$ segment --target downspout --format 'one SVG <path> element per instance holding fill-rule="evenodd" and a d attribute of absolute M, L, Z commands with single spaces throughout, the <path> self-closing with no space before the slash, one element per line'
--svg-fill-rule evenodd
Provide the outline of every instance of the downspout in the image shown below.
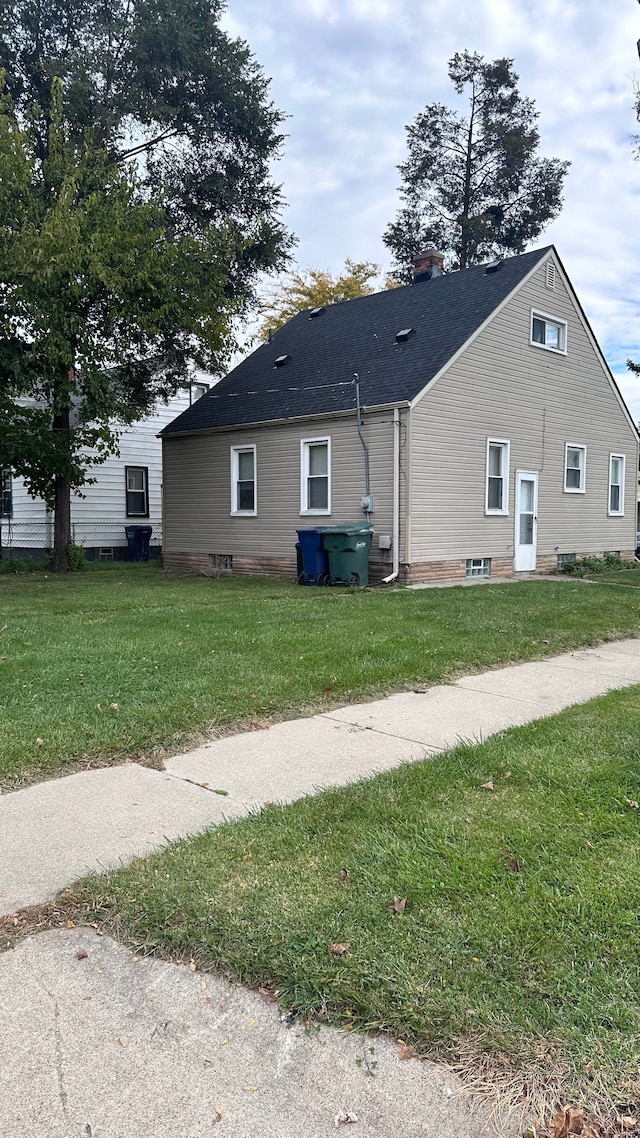
<path fill-rule="evenodd" d="M 360 403 L 359 374 L 354 371 L 354 381 L 356 389 L 357 427 L 358 432 L 364 453 L 365 475 L 365 495 L 370 498 L 369 454 L 367 446 L 363 436 L 361 425 L 361 410 Z M 367 520 L 371 514 L 366 510 Z"/>
<path fill-rule="evenodd" d="M 393 444 L 393 503 L 392 536 L 393 558 L 392 573 L 382 580 L 387 584 L 397 579 L 399 572 L 400 509 L 400 415 L 399 408 L 395 407 L 393 413 L 393 429 L 394 433 Z"/>

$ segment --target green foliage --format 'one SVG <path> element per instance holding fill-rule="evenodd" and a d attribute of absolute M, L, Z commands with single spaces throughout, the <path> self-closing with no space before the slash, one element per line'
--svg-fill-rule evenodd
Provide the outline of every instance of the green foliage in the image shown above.
<path fill-rule="evenodd" d="M 87 565 L 85 551 L 81 546 L 71 543 L 68 548 L 68 552 L 69 570 L 73 572 L 79 572 L 85 569 Z"/>
<path fill-rule="evenodd" d="M 605 574 L 628 568 L 629 563 L 624 561 L 616 553 L 606 553 L 602 558 L 595 556 L 588 556 L 565 563 L 562 571 L 569 575 L 580 577 Z"/>
<path fill-rule="evenodd" d="M 46 568 L 46 562 L 9 558 L 0 555 L 0 574 L 19 574 L 32 573 Z"/>
<path fill-rule="evenodd" d="M 268 99 L 268 84 L 245 44 L 232 39 L 218 27 L 223 5 L 217 0 L 109 0 L 60 0 L 53 4 L 0 0 L 0 67 L 6 69 L 0 113 L 0 456 L 24 478 L 29 492 L 56 509 L 55 567 L 65 567 L 69 538 L 69 495 L 91 480 L 91 470 L 117 449 L 118 430 L 145 415 L 158 400 L 167 399 L 187 382 L 194 367 L 221 374 L 234 346 L 234 324 L 253 302 L 258 274 L 284 267 L 292 243 L 280 220 L 281 195 L 269 176 L 269 164 L 280 148 L 282 116 Z"/>
<path fill-rule="evenodd" d="M 569 162 L 537 157 L 540 136 L 535 123 L 538 117 L 533 100 L 520 96 L 517 75 L 509 58 L 486 62 L 478 53 L 458 52 L 449 62 L 449 76 L 457 94 L 468 94 L 469 108 L 466 117 L 440 103 L 429 104 L 407 128 L 408 158 L 400 166 L 402 207 L 382 238 L 395 257 L 394 276 L 410 281 L 413 259 L 430 241 L 446 253 L 450 269 L 465 268 L 490 256 L 521 253 L 561 211 L 563 185 Z"/>
<path fill-rule="evenodd" d="M 322 307 L 370 294 L 376 291 L 376 280 L 380 272 L 380 266 L 372 261 L 354 262 L 347 257 L 343 272 L 335 278 L 328 271 L 312 268 L 307 270 L 295 269 L 277 283 L 263 305 L 263 318 L 258 335 L 261 339 L 266 338 L 269 330 L 274 332 L 299 312 L 316 307 Z M 386 288 L 394 287 L 399 283 L 387 277 Z"/>

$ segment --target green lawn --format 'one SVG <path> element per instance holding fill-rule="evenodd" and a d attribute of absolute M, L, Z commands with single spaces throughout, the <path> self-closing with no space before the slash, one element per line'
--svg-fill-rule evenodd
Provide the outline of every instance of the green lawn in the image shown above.
<path fill-rule="evenodd" d="M 640 811 L 640 688 L 632 688 L 448 754 L 286 806 L 273 806 L 246 820 L 228 824 L 88 883 L 83 893 L 104 925 L 138 948 L 216 968 L 241 981 L 279 990 L 284 1006 L 344 1025 L 387 1030 L 432 1058 L 463 1059 L 470 1073 L 476 1065 L 520 1072 L 516 1095 L 524 1084 L 598 1109 L 605 1103 L 640 1105 L 637 1045 L 640 1028 Z M 391 911 L 393 899 L 407 900 L 403 913 Z M 349 945 L 345 955 L 334 955 L 331 945 Z"/>
<path fill-rule="evenodd" d="M 0 783 L 9 788 L 79 765 L 114 762 L 133 755 L 149 759 L 157 752 L 182 750 L 205 734 L 266 718 L 282 718 L 411 686 L 439 682 L 454 675 L 640 633 L 640 593 L 606 584 L 540 581 L 442 590 L 340 590 L 304 588 L 278 580 L 175 578 L 152 566 L 124 566 L 59 577 L 41 574 L 0 577 Z"/>
<path fill-rule="evenodd" d="M 621 570 L 592 577 L 591 579 L 613 584 L 637 587 L 640 587 L 640 565 L 635 569 Z"/>

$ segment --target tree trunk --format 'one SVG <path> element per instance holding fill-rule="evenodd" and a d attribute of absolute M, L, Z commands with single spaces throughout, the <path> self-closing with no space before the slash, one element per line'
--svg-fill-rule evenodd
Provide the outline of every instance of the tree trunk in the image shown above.
<path fill-rule="evenodd" d="M 51 572 L 64 572 L 69 571 L 69 559 L 68 552 L 71 541 L 71 486 L 68 474 L 63 474 L 55 476 L 54 487 L 54 543 L 51 567 Z M 69 439 L 69 412 L 68 408 L 54 416 L 53 429 L 57 432 L 65 432 Z"/>

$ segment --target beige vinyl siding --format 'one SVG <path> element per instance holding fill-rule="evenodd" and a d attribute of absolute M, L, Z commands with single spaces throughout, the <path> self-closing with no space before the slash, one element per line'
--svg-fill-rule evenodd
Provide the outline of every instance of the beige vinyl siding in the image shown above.
<path fill-rule="evenodd" d="M 329 417 L 308 422 L 169 437 L 164 440 L 164 491 L 165 503 L 164 548 L 168 553 L 227 554 L 248 557 L 259 556 L 294 556 L 297 529 L 364 519 L 359 500 L 365 490 L 364 457 L 354 417 Z M 377 534 L 392 532 L 393 448 L 393 411 L 370 414 L 363 412 L 363 432 L 369 448 L 371 490 L 376 501 L 372 520 Z M 331 437 L 331 514 L 300 514 L 300 456 L 302 439 Z M 257 516 L 230 516 L 230 447 L 256 445 L 256 482 Z M 374 538 L 375 557 L 378 538 Z"/>
<path fill-rule="evenodd" d="M 558 268 L 555 289 L 545 288 L 545 261 L 454 364 L 422 397 L 411 412 L 411 562 L 467 557 L 513 557 L 514 547 L 514 493 L 516 469 L 539 473 L 538 555 L 566 552 L 597 552 L 635 548 L 638 441 L 583 325 Z M 485 467 L 487 437 L 510 440 L 509 516 L 485 516 Z M 567 355 L 556 353 L 530 345 L 531 308 L 567 321 Z M 625 517 L 608 517 L 609 453 L 626 454 Z M 586 494 L 564 493 L 565 443 L 586 444 Z"/>

